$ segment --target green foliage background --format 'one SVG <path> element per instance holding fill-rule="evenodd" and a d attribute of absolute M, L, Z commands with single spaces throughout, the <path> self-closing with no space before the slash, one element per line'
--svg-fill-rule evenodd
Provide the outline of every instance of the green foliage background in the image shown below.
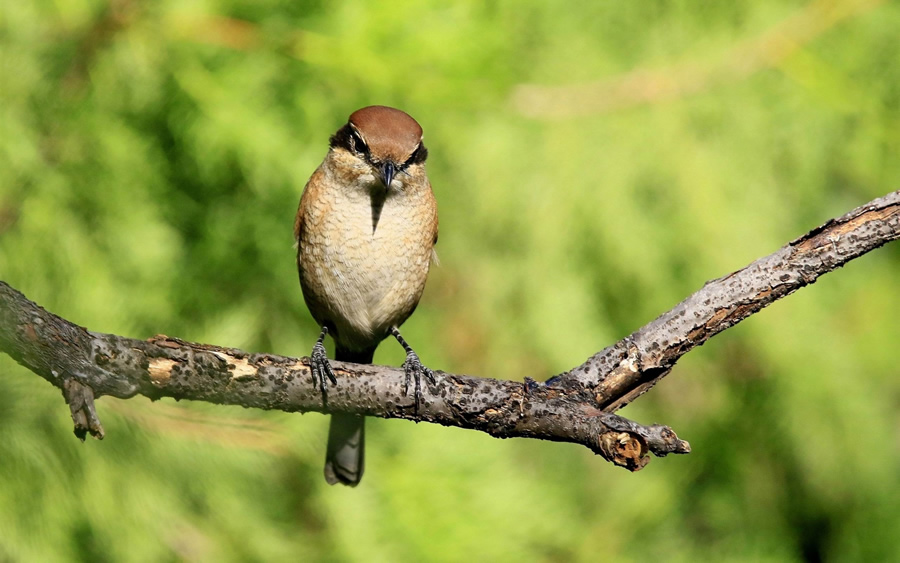
<path fill-rule="evenodd" d="M 511 379 L 557 374 L 653 319 L 710 279 L 729 273 L 830 218 L 900 186 L 900 4 L 888 2 L 401 2 L 59 0 L 1 4 L 0 277 L 48 309 L 94 330 L 144 338 L 160 333 L 254 351 L 305 356 L 318 334 L 297 287 L 291 227 L 302 186 L 325 154 L 327 137 L 358 107 L 379 102 L 405 109 L 423 124 L 431 154 L 428 166 L 441 210 L 441 262 L 404 334 L 431 367 Z M 641 473 L 627 474 L 576 446 L 519 440 L 499 441 L 477 433 L 397 421 L 370 421 L 367 476 L 356 490 L 326 487 L 321 475 L 327 418 L 199 404 L 103 399 L 97 403 L 109 436 L 102 442 L 77 443 L 60 392 L 0 355 L 0 561 L 483 560 L 771 560 L 898 561 L 900 521 L 900 366 L 900 246 L 892 244 L 850 264 L 691 352 L 659 387 L 623 412 L 638 421 L 669 423 L 694 446 L 692 455 L 655 460 Z M 582 108 L 551 92 L 542 103 L 570 115 L 546 112 L 523 85 L 573 87 L 586 84 L 592 106 Z M 400 347 L 386 342 L 375 361 L 401 364 Z"/>

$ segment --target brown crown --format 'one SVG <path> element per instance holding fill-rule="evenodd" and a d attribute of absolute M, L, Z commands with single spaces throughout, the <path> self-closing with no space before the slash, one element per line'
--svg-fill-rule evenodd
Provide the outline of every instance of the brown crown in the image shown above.
<path fill-rule="evenodd" d="M 384 106 L 370 106 L 355 111 L 349 118 L 349 124 L 353 126 L 367 146 L 373 158 L 380 160 L 389 159 L 397 163 L 405 162 L 420 145 L 423 132 L 421 126 L 411 116 L 400 110 Z"/>

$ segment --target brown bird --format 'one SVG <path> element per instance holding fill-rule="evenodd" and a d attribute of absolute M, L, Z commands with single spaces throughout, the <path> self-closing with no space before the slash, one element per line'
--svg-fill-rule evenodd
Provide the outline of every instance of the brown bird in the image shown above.
<path fill-rule="evenodd" d="M 336 344 L 336 360 L 371 364 L 376 347 L 389 335 L 393 335 L 406 351 L 404 395 L 411 379 L 415 379 L 415 409 L 421 400 L 421 376 L 433 381 L 433 376 L 401 336 L 398 327 L 413 313 L 423 292 L 438 236 L 437 206 L 424 166 L 428 151 L 422 143 L 422 128 L 411 116 L 399 110 L 382 106 L 369 106 L 356 111 L 330 139 L 330 151 L 304 187 L 295 223 L 299 277 L 305 302 L 322 331 L 311 353 L 311 371 L 327 400 L 326 378 L 337 384 L 322 341 L 330 333 Z M 364 416 L 336 413 L 331 418 L 324 474 L 329 484 L 358 485 L 364 470 Z"/>

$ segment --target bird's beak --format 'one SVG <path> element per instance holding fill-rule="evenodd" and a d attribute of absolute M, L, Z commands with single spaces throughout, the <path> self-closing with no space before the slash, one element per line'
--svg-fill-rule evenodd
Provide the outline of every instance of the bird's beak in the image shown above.
<path fill-rule="evenodd" d="M 389 189 L 393 178 L 395 173 L 395 166 L 393 162 L 389 160 L 384 162 L 381 168 L 381 178 L 385 187 L 385 188 Z"/>

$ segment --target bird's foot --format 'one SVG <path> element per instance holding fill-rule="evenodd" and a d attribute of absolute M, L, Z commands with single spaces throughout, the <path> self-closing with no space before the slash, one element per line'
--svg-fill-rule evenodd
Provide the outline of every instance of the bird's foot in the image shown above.
<path fill-rule="evenodd" d="M 318 382 L 324 401 L 327 396 L 327 391 L 326 378 L 330 380 L 333 385 L 337 383 L 333 370 L 328 360 L 326 351 L 323 343 L 325 336 L 328 332 L 327 327 L 323 327 L 322 331 L 310 354 L 310 369 L 314 385 Z"/>
<path fill-rule="evenodd" d="M 421 383 L 422 376 L 425 376 L 432 385 L 436 383 L 432 370 L 423 365 L 416 353 L 410 349 L 407 353 L 407 356 L 403 366 L 405 373 L 404 390 L 403 388 L 404 396 L 408 394 L 410 381 L 414 379 L 414 388 L 415 414 L 418 414 L 419 405 L 423 400 L 422 386 Z"/>
<path fill-rule="evenodd" d="M 403 364 L 405 375 L 403 390 L 403 395 L 408 395 L 409 386 L 412 379 L 414 382 L 414 402 L 415 414 L 418 415 L 419 404 L 423 401 L 423 397 L 421 381 L 423 375 L 431 384 L 435 385 L 436 381 L 432 370 L 424 366 L 418 356 L 407 343 L 400 334 L 398 329 L 395 327 L 391 329 L 391 333 L 399 342 L 406 352 L 406 359 Z"/>

